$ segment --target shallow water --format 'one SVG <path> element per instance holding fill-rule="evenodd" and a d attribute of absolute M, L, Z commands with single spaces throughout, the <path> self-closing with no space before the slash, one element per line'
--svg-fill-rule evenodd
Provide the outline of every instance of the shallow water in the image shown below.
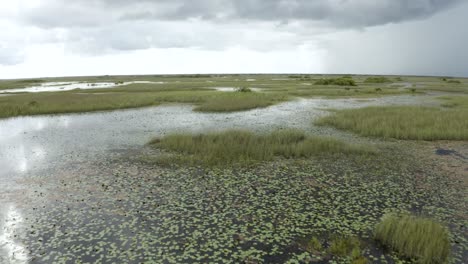
<path fill-rule="evenodd" d="M 183 105 L 169 105 L 145 108 L 81 114 L 71 114 L 48 116 L 20 117 L 0 120 L 0 176 L 0 180 L 13 179 L 18 175 L 47 167 L 50 164 L 63 161 L 66 155 L 76 155 L 85 159 L 91 153 L 124 148 L 140 147 L 154 137 L 173 132 L 184 131 L 220 130 L 232 128 L 250 129 L 260 131 L 282 128 L 297 128 L 318 134 L 328 134 L 330 129 L 313 126 L 312 121 L 317 118 L 326 114 L 325 108 L 353 108 L 373 105 L 408 104 L 427 103 L 422 97 L 408 96 L 397 96 L 371 99 L 364 101 L 357 99 L 301 99 L 276 105 L 270 107 L 242 112 L 226 113 L 202 113 L 192 111 L 193 106 Z"/>
<path fill-rule="evenodd" d="M 389 87 L 394 87 L 402 89 L 406 89 L 414 87 L 413 86 L 413 84 L 408 82 L 399 82 L 397 83 L 393 83 L 386 85 Z"/>
<path fill-rule="evenodd" d="M 48 116 L 20 117 L 0 120 L 0 191 L 0 227 L 8 227 L 0 229 L 0 255 L 9 259 L 17 258 L 14 263 L 22 263 L 20 259 L 24 258 L 21 245 L 16 244 L 11 237 L 16 227 L 20 225 L 21 215 L 15 208 L 17 201 L 14 195 L 20 193 L 22 185 L 17 183 L 28 177 L 49 172 L 53 176 L 55 168 L 71 168 L 83 162 L 103 160 L 113 152 L 141 149 L 151 138 L 174 132 L 188 131 L 197 132 L 208 130 L 220 130 L 234 128 L 250 129 L 258 131 L 265 131 L 281 128 L 299 128 L 318 135 L 327 135 L 337 133 L 332 129 L 313 126 L 312 120 L 327 114 L 326 108 L 354 108 L 372 105 L 409 104 L 426 104 L 428 97 L 420 96 L 396 96 L 371 99 L 364 101 L 357 99 L 300 99 L 265 108 L 233 113 L 202 113 L 192 111 L 193 106 L 183 105 L 169 105 L 145 108 L 81 114 L 71 114 Z M 11 252 L 17 252 L 14 258 Z"/>
<path fill-rule="evenodd" d="M 17 93 L 28 92 L 32 93 L 41 92 L 48 92 L 67 91 L 77 89 L 94 89 L 113 88 L 119 86 L 125 86 L 131 84 L 147 83 L 156 84 L 164 84 L 164 82 L 137 81 L 131 82 L 116 83 L 106 82 L 98 82 L 94 83 L 82 82 L 52 82 L 44 83 L 39 86 L 34 86 L 25 88 L 15 89 L 0 90 L 0 94 L 3 93 Z"/>

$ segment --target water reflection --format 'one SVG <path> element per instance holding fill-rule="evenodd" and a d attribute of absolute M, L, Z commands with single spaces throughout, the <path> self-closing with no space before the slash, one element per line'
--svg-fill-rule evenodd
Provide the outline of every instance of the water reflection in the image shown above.
<path fill-rule="evenodd" d="M 0 90 L 0 94 L 5 93 L 9 93 L 32 92 L 30 93 L 42 92 L 67 91 L 77 89 L 92 89 L 113 88 L 119 86 L 123 86 L 131 84 L 145 83 L 158 84 L 164 84 L 165 82 L 138 81 L 133 81 L 131 82 L 123 82 L 119 83 L 107 82 L 98 82 L 94 83 L 82 82 L 52 82 L 42 83 L 42 85 L 23 88 L 15 89 Z"/>
<path fill-rule="evenodd" d="M 74 163 L 82 159 L 92 159 L 92 155 L 96 153 L 104 153 L 111 149 L 117 149 L 142 146 L 153 137 L 179 131 L 187 131 L 198 132 L 204 130 L 220 130 L 234 128 L 240 128 L 256 130 L 268 130 L 287 127 L 303 129 L 313 134 L 329 134 L 330 130 L 320 127 L 313 126 L 313 120 L 327 113 L 324 109 L 329 108 L 352 108 L 370 105 L 401 104 L 416 104 L 423 97 L 404 96 L 371 99 L 366 101 L 351 99 L 328 100 L 324 99 L 303 99 L 284 103 L 265 108 L 242 112 L 226 113 L 201 113 L 192 111 L 192 107 L 185 105 L 176 105 L 84 114 L 73 114 L 50 116 L 23 117 L 0 120 L 0 180 L 10 180 L 25 173 L 33 172 L 39 169 L 46 169 L 55 164 L 65 165 Z"/>
<path fill-rule="evenodd" d="M 0 252 L 3 254 L 0 256 L 0 260 L 3 263 L 18 264 L 28 263 L 28 255 L 26 250 L 24 246 L 16 242 L 15 239 L 16 234 L 21 225 L 23 220 L 21 215 L 18 210 L 16 210 L 15 206 L 10 204 L 6 209 L 7 210 L 3 209 L 0 211 L 4 212 L 4 217 L 2 220 L 0 216 L 1 221 L 0 226 L 2 227 L 0 231 Z"/>

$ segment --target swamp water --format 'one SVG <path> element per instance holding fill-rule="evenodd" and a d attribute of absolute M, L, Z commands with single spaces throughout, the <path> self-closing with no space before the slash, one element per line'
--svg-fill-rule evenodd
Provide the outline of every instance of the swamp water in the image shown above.
<path fill-rule="evenodd" d="M 132 263 L 161 260 L 183 262 L 230 259 L 247 260 L 271 251 L 271 260 L 286 260 L 295 250 L 282 253 L 279 247 L 291 239 L 289 231 L 279 229 L 275 235 L 259 230 L 247 223 L 269 228 L 270 206 L 286 213 L 301 204 L 295 196 L 308 194 L 300 183 L 304 174 L 300 171 L 288 178 L 279 177 L 284 173 L 280 166 L 257 172 L 266 177 L 253 182 L 249 173 L 243 174 L 237 171 L 207 172 L 194 168 L 182 168 L 166 169 L 140 165 L 135 157 L 151 138 L 174 132 L 192 131 L 196 132 L 237 128 L 265 131 L 281 128 L 299 128 L 318 135 L 337 135 L 336 130 L 312 126 L 313 120 L 326 114 L 325 108 L 349 108 L 387 104 L 415 104 L 426 103 L 421 97 L 400 96 L 365 100 L 343 99 L 336 100 L 314 99 L 301 99 L 261 109 L 232 113 L 194 113 L 191 106 L 174 105 L 96 113 L 11 118 L 0 121 L 0 200 L 0 262 L 17 263 L 77 260 L 93 262 L 106 262 L 125 259 Z M 290 213 L 296 222 L 284 223 L 284 227 L 301 226 L 300 218 L 312 216 L 303 212 L 304 208 Z M 319 182 L 310 182 L 311 186 L 324 184 L 331 179 L 318 177 Z M 241 243 L 247 233 L 254 238 L 249 242 Z M 274 244 L 276 240 L 280 241 L 272 248 L 262 243 L 269 241 Z M 333 204 L 326 204 L 316 210 L 330 209 Z M 265 204 L 264 197 L 276 198 Z M 286 184 L 291 190 L 282 190 Z M 250 220 L 249 215 L 260 218 Z M 260 225 L 261 219 L 267 226 Z"/>

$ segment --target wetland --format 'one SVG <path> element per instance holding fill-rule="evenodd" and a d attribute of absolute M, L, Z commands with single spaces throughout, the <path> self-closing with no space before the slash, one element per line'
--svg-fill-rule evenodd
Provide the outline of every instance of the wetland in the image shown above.
<path fill-rule="evenodd" d="M 284 75 L 104 76 L 0 81 L 0 98 L 0 263 L 224 263 L 463 263 L 468 257 L 467 215 L 468 157 L 468 80 L 460 78 L 451 84 L 437 77 L 393 76 L 328 76 L 303 75 Z M 440 235 L 430 239 L 436 244 L 433 256 L 420 248 L 429 248 L 426 236 L 401 237 L 401 243 L 415 245 L 411 251 L 403 249 L 388 233 L 403 232 L 398 227 L 406 220 L 423 223 L 412 228 Z"/>

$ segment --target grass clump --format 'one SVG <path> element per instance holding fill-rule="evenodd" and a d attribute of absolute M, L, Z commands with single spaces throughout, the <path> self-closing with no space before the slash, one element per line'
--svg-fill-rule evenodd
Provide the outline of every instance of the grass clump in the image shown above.
<path fill-rule="evenodd" d="M 329 85 L 348 86 L 356 86 L 356 82 L 351 78 L 353 77 L 339 77 L 341 78 L 336 78 L 320 79 L 316 81 L 315 80 L 315 85 Z"/>
<path fill-rule="evenodd" d="M 315 236 L 311 237 L 311 238 L 300 241 L 300 244 L 301 248 L 302 248 L 308 252 L 312 253 L 319 254 L 325 249 L 319 239 Z"/>
<path fill-rule="evenodd" d="M 252 90 L 250 88 L 246 87 L 240 87 L 235 90 L 238 92 L 252 92 Z"/>
<path fill-rule="evenodd" d="M 375 77 L 370 77 L 366 78 L 365 83 L 387 83 L 391 82 L 391 80 L 385 77 L 381 76 L 377 76 Z"/>
<path fill-rule="evenodd" d="M 403 256 L 408 258 L 417 260 L 420 263 L 427 264 L 446 263 L 449 257 L 451 248 L 449 240 L 449 236 L 447 230 L 440 224 L 429 219 L 414 216 L 406 214 L 387 214 L 382 219 L 380 223 L 376 226 L 375 231 L 374 238 L 384 245 L 396 251 Z"/>
<path fill-rule="evenodd" d="M 329 252 L 334 255 L 342 257 L 348 256 L 352 256 L 356 258 L 357 258 L 361 256 L 360 247 L 360 240 L 354 237 L 348 237 L 346 238 L 342 237 L 338 237 L 333 239 L 330 243 Z"/>
<path fill-rule="evenodd" d="M 373 152 L 372 149 L 361 146 L 347 144 L 337 139 L 325 137 L 314 137 L 306 136 L 304 132 L 297 130 L 280 130 L 267 134 L 255 134 L 249 131 L 237 130 L 228 130 L 228 131 L 194 135 L 190 134 L 174 134 L 153 140 L 149 143 L 164 150 L 172 151 L 182 155 L 175 155 L 172 160 L 195 164 L 199 163 L 211 165 L 215 165 L 231 163 L 249 163 L 270 160 L 277 156 L 288 158 L 293 158 L 308 157 L 319 154 L 328 153 L 366 153 Z"/>
<path fill-rule="evenodd" d="M 335 111 L 332 115 L 323 118 L 317 121 L 317 125 L 323 125 L 332 126 L 340 129 L 349 130 L 364 136 L 371 136 L 387 138 L 425 140 L 468 140 L 468 108 L 443 109 L 426 107 L 406 106 L 392 106 L 390 107 L 370 107 Z"/>
<path fill-rule="evenodd" d="M 457 80 L 454 80 L 453 79 L 445 81 L 448 83 L 455 84 L 461 84 L 461 81 Z"/>

